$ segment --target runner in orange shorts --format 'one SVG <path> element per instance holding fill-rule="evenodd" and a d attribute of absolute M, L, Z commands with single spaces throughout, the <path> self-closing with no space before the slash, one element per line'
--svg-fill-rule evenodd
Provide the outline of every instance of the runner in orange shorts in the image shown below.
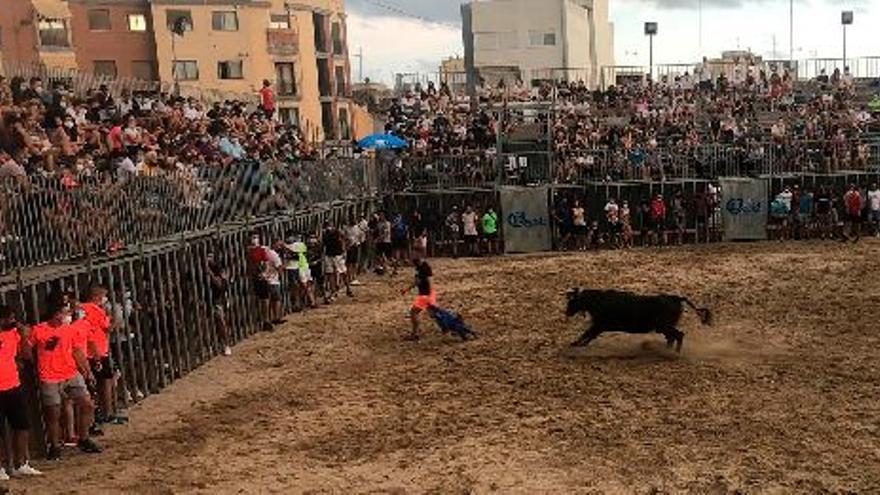
<path fill-rule="evenodd" d="M 436 305 L 437 300 L 436 293 L 433 287 L 431 279 L 433 275 L 431 267 L 426 261 L 419 259 L 414 259 L 413 263 L 416 271 L 414 283 L 402 292 L 405 294 L 414 288 L 418 289 L 418 295 L 410 308 L 411 332 L 405 339 L 415 341 L 420 338 L 420 324 L 421 314 L 426 311 L 431 307 Z"/>

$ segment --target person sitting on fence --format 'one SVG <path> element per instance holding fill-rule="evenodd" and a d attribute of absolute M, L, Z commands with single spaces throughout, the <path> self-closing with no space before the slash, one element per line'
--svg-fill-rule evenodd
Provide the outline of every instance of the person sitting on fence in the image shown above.
<path fill-rule="evenodd" d="M 95 286 L 90 289 L 86 302 L 82 303 L 81 307 L 85 314 L 85 318 L 91 325 L 88 336 L 88 356 L 91 366 L 92 373 L 96 380 L 99 411 L 94 422 L 99 425 L 103 423 L 126 424 L 128 419 L 117 415 L 116 402 L 116 373 L 110 355 L 110 339 L 111 323 L 105 309 L 109 303 L 106 288 L 99 286 Z"/>
<path fill-rule="evenodd" d="M 60 301 L 51 302 L 47 315 L 49 320 L 33 327 L 26 341 L 28 349 L 33 349 L 37 359 L 38 374 L 41 384 L 41 396 L 45 412 L 49 446 L 47 458 L 55 461 L 61 457 L 61 438 L 60 425 L 62 400 L 67 397 L 74 401 L 77 412 L 77 424 L 78 446 L 81 451 L 88 453 L 100 453 L 103 449 L 89 437 L 89 429 L 93 422 L 95 407 L 88 394 L 87 383 L 95 384 L 86 355 L 82 350 L 83 342 L 91 325 L 85 318 L 74 323 L 71 306 Z M 23 355 L 27 357 L 30 353 L 27 349 Z"/>
<path fill-rule="evenodd" d="M 17 357 L 23 353 L 25 343 L 29 337 L 30 329 L 18 322 L 16 314 L 9 306 L 0 305 L 0 413 L 7 421 L 13 433 L 11 440 L 13 459 L 4 461 L 0 467 L 0 482 L 10 479 L 5 467 L 11 464 L 11 475 L 16 476 L 35 476 L 43 474 L 29 465 L 29 437 L 30 423 L 26 398 L 21 386 Z M 0 453 L 4 453 L 7 449 L 1 448 Z"/>

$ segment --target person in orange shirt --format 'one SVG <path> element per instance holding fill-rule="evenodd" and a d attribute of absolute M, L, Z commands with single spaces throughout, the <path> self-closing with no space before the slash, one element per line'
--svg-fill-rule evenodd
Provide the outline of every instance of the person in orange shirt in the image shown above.
<path fill-rule="evenodd" d="M 13 432 L 13 451 L 12 476 L 37 476 L 43 474 L 29 465 L 29 422 L 25 397 L 22 391 L 16 358 L 22 349 L 23 342 L 27 340 L 29 330 L 24 326 L 18 323 L 15 312 L 7 306 L 0 305 L 0 414 L 7 419 Z M 8 480 L 9 476 L 5 469 L 7 463 L 3 462 L 0 468 L 0 480 Z M 1 454 L 6 449 L 0 449 Z"/>
<path fill-rule="evenodd" d="M 89 437 L 89 427 L 93 421 L 94 405 L 88 393 L 86 382 L 94 383 L 94 378 L 89 367 L 84 349 L 86 346 L 85 339 L 91 324 L 84 318 L 74 323 L 72 319 L 72 310 L 70 305 L 55 301 L 48 311 L 49 321 L 34 326 L 26 341 L 28 346 L 36 354 L 38 374 L 41 384 L 41 397 L 43 403 L 50 447 L 46 458 L 53 460 L 60 459 L 60 424 L 61 406 L 63 398 L 71 398 L 77 410 L 77 422 L 78 446 L 81 451 L 88 453 L 100 453 L 103 449 Z"/>
<path fill-rule="evenodd" d="M 114 400 L 116 396 L 116 383 L 114 370 L 110 357 L 110 340 L 111 322 L 104 308 L 108 303 L 107 290 L 100 286 L 93 286 L 89 292 L 88 300 L 81 305 L 85 318 L 91 325 L 87 339 L 87 356 L 89 360 L 92 372 L 97 382 L 97 391 L 100 414 L 96 418 L 96 423 L 111 422 L 118 424 L 124 424 L 125 420 L 116 416 L 116 410 Z"/>

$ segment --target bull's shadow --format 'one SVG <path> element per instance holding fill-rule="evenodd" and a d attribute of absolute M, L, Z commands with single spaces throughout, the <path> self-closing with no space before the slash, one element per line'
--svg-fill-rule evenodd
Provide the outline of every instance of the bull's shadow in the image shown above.
<path fill-rule="evenodd" d="M 612 341 L 604 344 L 597 342 L 589 347 L 578 348 L 572 347 L 561 350 L 560 355 L 564 360 L 588 363 L 615 362 L 631 362 L 647 364 L 661 363 L 678 361 L 685 357 L 674 350 L 667 348 L 662 340 L 655 341 L 647 340 L 642 341 L 627 339 L 623 336 L 616 338 L 610 336 L 605 338 Z"/>

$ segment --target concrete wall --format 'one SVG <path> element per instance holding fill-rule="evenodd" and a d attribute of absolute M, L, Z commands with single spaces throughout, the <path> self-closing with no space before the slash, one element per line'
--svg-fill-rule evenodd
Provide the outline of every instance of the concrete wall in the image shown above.
<path fill-rule="evenodd" d="M 593 86 L 597 86 L 601 66 L 614 64 L 613 28 L 608 19 L 608 0 L 541 0 L 539 9 L 537 0 L 494 0 L 482 2 L 472 2 L 469 6 L 473 14 L 472 30 L 475 36 L 474 63 L 475 67 L 498 66 L 519 66 L 525 79 L 536 77 L 551 77 L 585 81 Z M 530 46 L 530 31 L 552 31 L 556 33 L 556 46 Z M 497 48 L 488 48 L 481 33 L 498 33 L 499 37 L 506 36 L 507 41 L 515 40 L 516 47 L 505 47 L 501 39 Z M 591 39 L 594 46 L 591 50 Z"/>
<path fill-rule="evenodd" d="M 542 0 L 540 8 L 536 8 L 536 3 L 529 0 L 502 0 L 504 1 L 476 2 L 471 4 L 473 15 L 473 30 L 475 37 L 474 57 L 476 66 L 519 66 L 527 78 L 532 70 L 547 67 L 561 67 L 563 63 L 563 42 L 562 0 Z M 530 46 L 529 32 L 533 30 L 551 30 L 556 33 L 556 46 Z M 497 33 L 500 37 L 511 36 L 510 40 L 516 39 L 515 47 L 505 49 L 500 39 L 498 48 L 486 47 L 484 33 Z"/>
<path fill-rule="evenodd" d="M 175 58 L 179 61 L 193 60 L 198 62 L 199 76 L 198 81 L 180 81 L 184 85 L 241 93 L 253 93 L 263 79 L 274 79 L 274 67 L 270 70 L 267 56 L 266 29 L 268 25 L 268 13 L 264 4 L 239 6 L 229 5 L 172 3 L 165 0 L 153 2 L 152 12 L 154 21 L 155 40 L 160 80 L 173 81 L 172 69 Z M 194 29 L 174 38 L 174 50 L 172 50 L 172 34 L 166 23 L 168 10 L 190 10 Z M 212 26 L 212 15 L 213 11 L 233 11 L 237 12 L 239 29 L 235 31 L 213 31 Z M 222 80 L 218 76 L 218 61 L 243 61 L 243 79 Z"/>
<path fill-rule="evenodd" d="M 77 65 L 83 72 L 94 72 L 94 61 L 115 61 L 118 77 L 142 77 L 133 70 L 133 62 L 152 62 L 154 77 L 156 74 L 156 47 L 154 42 L 153 27 L 149 3 L 145 0 L 123 0 L 119 1 L 97 0 L 70 0 L 71 20 Z M 89 27 L 88 12 L 93 9 L 104 9 L 109 11 L 111 28 L 109 31 L 92 31 Z M 128 14 L 144 14 L 147 18 L 147 32 L 129 31 Z M 159 26 L 159 32 L 163 32 L 164 24 Z"/>

